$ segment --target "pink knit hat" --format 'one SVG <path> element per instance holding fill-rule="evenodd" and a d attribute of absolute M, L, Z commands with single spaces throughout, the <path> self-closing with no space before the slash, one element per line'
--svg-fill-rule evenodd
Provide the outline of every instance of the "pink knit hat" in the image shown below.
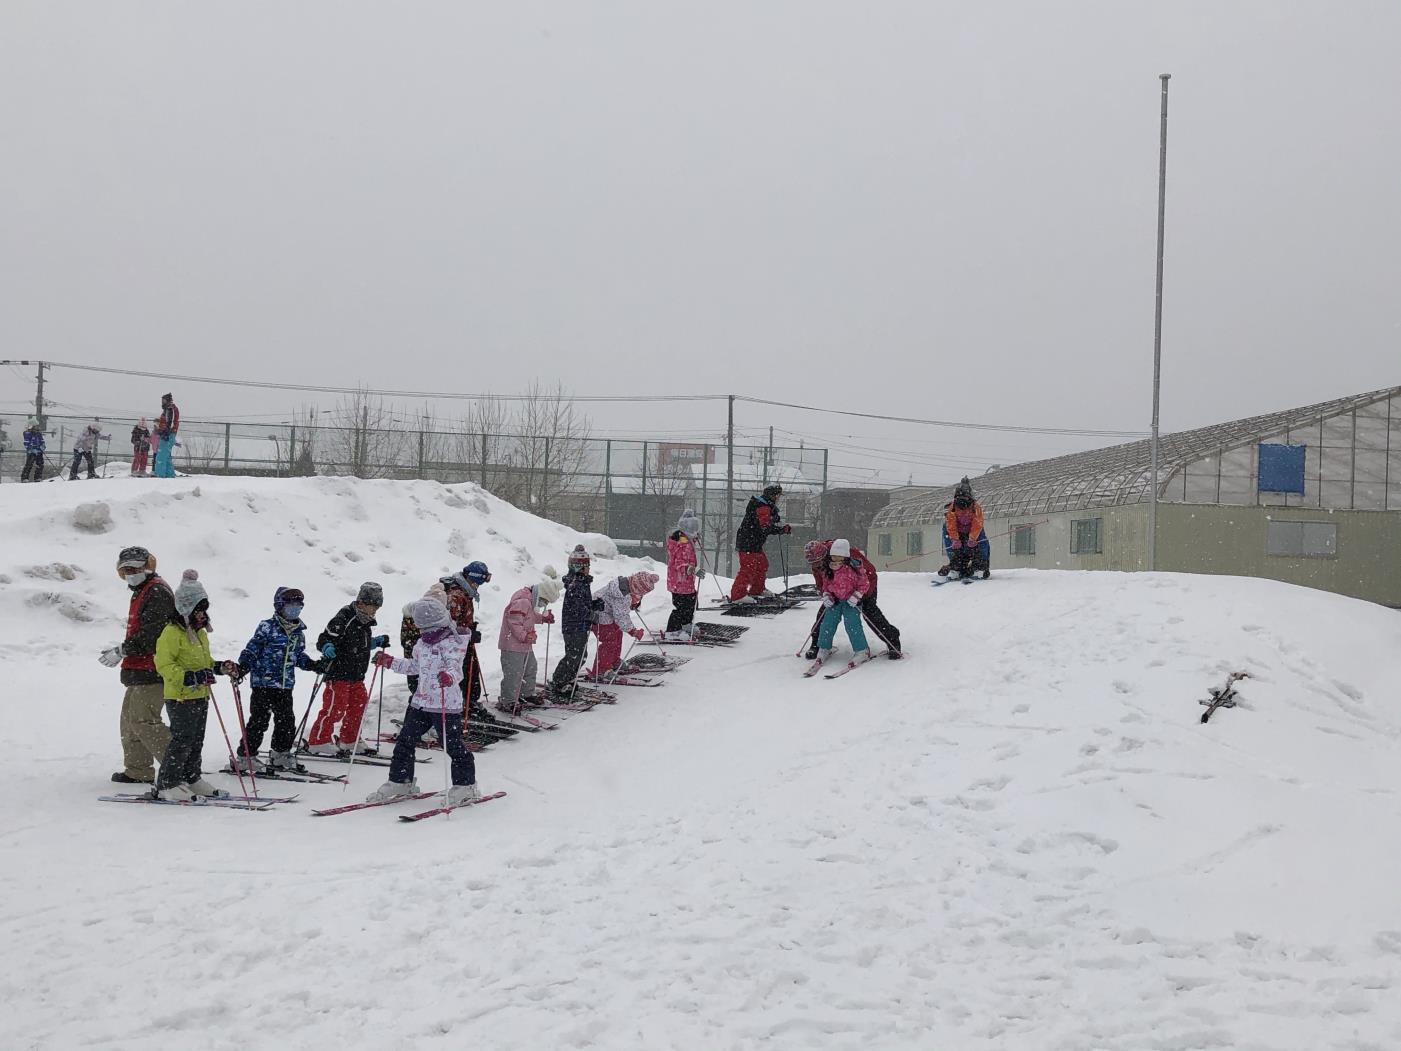
<path fill-rule="evenodd" d="M 629 589 L 631 597 L 638 602 L 656 586 L 660 578 L 657 574 L 641 571 L 629 576 Z"/>

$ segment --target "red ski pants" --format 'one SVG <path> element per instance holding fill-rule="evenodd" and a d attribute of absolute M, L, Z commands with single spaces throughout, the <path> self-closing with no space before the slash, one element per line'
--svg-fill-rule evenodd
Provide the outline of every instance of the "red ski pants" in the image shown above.
<path fill-rule="evenodd" d="M 623 633 L 621 628 L 614 624 L 601 624 L 596 626 L 595 631 L 598 641 L 595 664 L 590 674 L 591 679 L 600 679 L 620 663 L 622 648 Z"/>
<path fill-rule="evenodd" d="M 740 568 L 732 586 L 730 598 L 733 602 L 747 595 L 758 596 L 767 588 L 768 557 L 762 552 L 738 552 Z"/>
<path fill-rule="evenodd" d="M 134 451 L 131 469 L 133 473 L 145 472 L 148 467 L 149 450 L 136 449 Z"/>
<path fill-rule="evenodd" d="M 364 681 L 326 681 L 323 688 L 322 705 L 307 739 L 308 745 L 322 745 L 330 742 L 337 723 L 341 725 L 337 737 L 341 743 L 348 746 L 358 741 L 362 717 L 367 706 L 369 697 Z"/>

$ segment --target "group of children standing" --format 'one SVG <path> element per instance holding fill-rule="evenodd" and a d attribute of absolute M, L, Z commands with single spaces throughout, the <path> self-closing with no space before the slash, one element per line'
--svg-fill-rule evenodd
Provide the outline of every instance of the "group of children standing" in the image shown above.
<path fill-rule="evenodd" d="M 156 419 L 154 436 L 144 416 L 133 426 L 131 434 L 132 458 L 131 477 L 146 477 L 153 443 L 155 447 L 155 476 L 174 478 L 173 452 L 180 423 L 180 414 L 171 394 L 162 395 L 161 410 Z M 37 482 L 43 480 L 47 447 L 45 432 L 39 419 L 30 419 L 23 434 L 25 460 L 20 482 Z M 95 456 L 98 440 L 110 440 L 110 435 L 102 435 L 100 422 L 93 420 L 75 438 L 68 480 L 77 480 L 80 468 L 86 468 L 86 478 L 96 478 Z"/>

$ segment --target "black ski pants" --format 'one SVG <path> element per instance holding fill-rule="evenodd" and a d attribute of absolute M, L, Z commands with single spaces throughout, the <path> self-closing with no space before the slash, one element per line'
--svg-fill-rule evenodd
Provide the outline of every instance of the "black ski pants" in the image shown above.
<path fill-rule="evenodd" d="M 76 481 L 81 461 L 86 460 L 87 478 L 95 478 L 95 472 L 94 458 L 91 451 L 75 450 L 74 457 L 70 469 L 69 479 Z"/>
<path fill-rule="evenodd" d="M 469 705 L 478 701 L 482 695 L 483 689 L 483 675 L 477 653 L 475 643 L 469 643 L 463 664 L 463 678 L 460 685 L 465 701 Z"/>
<path fill-rule="evenodd" d="M 31 452 L 27 454 L 21 477 L 21 482 L 42 481 L 44 473 L 44 453 Z"/>
<path fill-rule="evenodd" d="M 877 589 L 872 589 L 870 593 L 864 596 L 860 604 L 860 609 L 867 623 L 880 640 L 896 651 L 900 651 L 900 630 L 891 624 L 880 609 L 877 602 Z M 819 606 L 814 624 L 810 633 L 809 648 L 816 648 L 818 635 L 825 611 L 825 607 Z"/>
<path fill-rule="evenodd" d="M 583 633 L 564 634 L 565 654 L 558 663 L 551 679 L 551 688 L 556 692 L 565 691 L 573 684 L 586 657 L 589 634 Z"/>
<path fill-rule="evenodd" d="M 156 785 L 157 789 L 165 789 L 199 780 L 202 774 L 202 751 L 209 704 L 208 700 L 168 700 L 165 707 L 170 725 L 171 736 L 164 758 L 160 764 Z"/>
<path fill-rule="evenodd" d="M 697 593 L 686 594 L 672 593 L 673 610 L 669 618 L 666 630 L 670 632 L 677 632 L 693 622 L 698 597 Z"/>
<path fill-rule="evenodd" d="M 239 756 L 256 755 L 260 748 L 270 720 L 273 724 L 271 750 L 279 752 L 291 752 L 295 737 L 296 723 L 292 690 L 266 687 L 253 687 L 250 699 L 250 714 L 246 725 L 247 751 L 241 741 L 238 746 Z"/>
<path fill-rule="evenodd" d="M 398 784 L 406 784 L 413 781 L 417 744 L 425 733 L 436 728 L 439 734 L 443 734 L 444 715 L 411 706 L 406 710 L 403 722 L 399 729 L 390 767 L 389 780 Z M 463 738 L 464 721 L 462 712 L 448 712 L 446 716 L 446 733 L 443 739 L 444 747 L 451 760 L 451 777 L 454 785 L 467 785 L 476 783 L 474 758 Z"/>

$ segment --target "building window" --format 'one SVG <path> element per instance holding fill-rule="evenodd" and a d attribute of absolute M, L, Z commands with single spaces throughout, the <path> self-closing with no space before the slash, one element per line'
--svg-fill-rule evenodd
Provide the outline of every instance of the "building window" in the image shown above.
<path fill-rule="evenodd" d="M 1036 528 L 1034 524 L 1013 526 L 1010 533 L 1010 554 L 1024 556 L 1034 556 L 1036 552 Z"/>
<path fill-rule="evenodd" d="M 923 554 L 923 535 L 922 531 L 913 531 L 907 533 L 907 555 L 914 556 Z"/>
<path fill-rule="evenodd" d="M 1070 554 L 1102 554 L 1102 518 L 1071 521 Z"/>
<path fill-rule="evenodd" d="M 1259 465 L 1258 474 L 1258 490 L 1262 492 L 1304 495 L 1305 491 L 1306 446 L 1261 443 L 1258 448 Z"/>
<path fill-rule="evenodd" d="M 1331 558 L 1337 555 L 1336 525 L 1332 523 L 1299 521 L 1272 521 L 1267 522 L 1266 554 L 1270 556 L 1304 558 Z"/>
<path fill-rule="evenodd" d="M 878 554 L 882 556 L 891 556 L 893 553 L 893 538 L 891 534 L 887 533 L 883 533 L 877 536 L 877 546 Z"/>

